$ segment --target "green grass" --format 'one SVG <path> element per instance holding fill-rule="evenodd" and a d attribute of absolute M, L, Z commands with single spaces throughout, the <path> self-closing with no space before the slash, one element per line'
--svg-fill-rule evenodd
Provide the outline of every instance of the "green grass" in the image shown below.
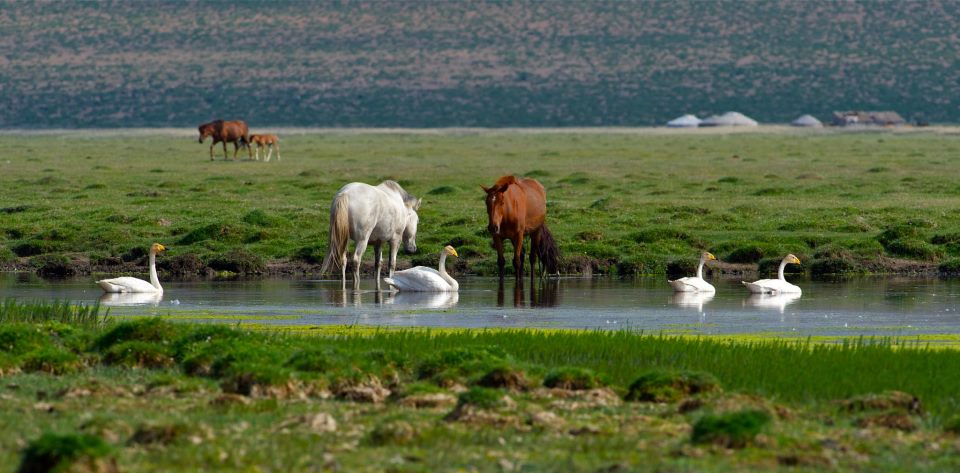
<path fill-rule="evenodd" d="M 931 444 L 951 445 L 960 390 L 960 351 L 894 345 L 888 340 L 861 340 L 831 345 L 783 341 L 730 342 L 719 339 L 644 335 L 630 332 L 502 330 L 375 330 L 319 333 L 315 336 L 258 332 L 225 325 L 176 323 L 158 317 L 96 324 L 50 322 L 0 322 L 0 359 L 4 364 L 0 425 L 17 425 L 0 433 L 0 473 L 56 445 L 61 457 L 116 463 L 122 471 L 174 471 L 206 466 L 222 472 L 252 467 L 263 470 L 324 469 L 332 462 L 349 471 L 378 471 L 400 465 L 415 470 L 476 467 L 480 471 L 502 471 L 506 462 L 478 462 L 478 458 L 503 459 L 528 471 L 594 471 L 620 464 L 642 464 L 670 470 L 725 471 L 770 471 L 798 462 L 826 463 L 841 471 L 867 468 L 873 471 L 895 471 L 918 466 L 927 471 L 948 470 L 958 466 L 953 448 L 932 449 Z M 407 396 L 446 398 L 438 407 L 409 408 L 401 402 Z M 36 359 L 67 363 L 71 369 L 35 369 Z M 663 393 L 669 387 L 672 395 L 645 397 L 640 392 Z"/>
<path fill-rule="evenodd" d="M 479 184 L 488 185 L 503 173 L 534 174 L 547 187 L 548 223 L 565 257 L 564 272 L 576 273 L 589 266 L 605 273 L 664 273 L 671 262 L 695 258 L 701 249 L 710 250 L 723 261 L 754 263 L 792 253 L 821 272 L 898 272 L 906 259 L 917 269 L 956 271 L 950 259 L 959 257 L 960 191 L 952 177 L 960 173 L 954 136 L 932 132 L 888 133 L 855 133 L 827 132 L 681 133 L 650 131 L 599 133 L 480 132 L 476 133 L 405 134 L 333 132 L 284 136 L 284 161 L 271 163 L 208 161 L 205 147 L 183 136 L 130 136 L 102 134 L 1 135 L 0 144 L 9 157 L 0 174 L 0 201 L 17 203 L 4 208 L 0 229 L 0 267 L 30 267 L 53 276 L 91 271 L 144 272 L 146 247 L 155 240 L 171 247 L 158 259 L 163 277 L 205 270 L 255 273 L 283 267 L 316 268 L 327 245 L 329 202 L 338 188 L 349 181 L 397 180 L 423 200 L 417 255 L 400 255 L 400 266 L 428 261 L 444 244 L 454 244 L 460 254 L 455 273 L 493 274 L 496 265 L 486 228 L 486 216 Z M 37 169 L 50 169 L 38 178 Z"/>
<path fill-rule="evenodd" d="M 0 303 L 0 324 L 20 322 L 24 323 L 35 322 L 53 322 L 68 323 L 76 325 L 95 326 L 102 324 L 109 313 L 108 309 L 102 312 L 98 304 L 90 305 L 78 305 L 69 303 L 65 301 L 42 301 L 26 303 L 13 298 L 9 298 Z"/>

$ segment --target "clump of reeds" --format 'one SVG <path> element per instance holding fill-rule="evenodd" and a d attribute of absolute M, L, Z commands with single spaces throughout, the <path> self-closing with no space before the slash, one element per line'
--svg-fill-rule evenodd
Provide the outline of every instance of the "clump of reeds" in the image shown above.
<path fill-rule="evenodd" d="M 27 302 L 22 302 L 12 298 L 7 298 L 0 306 L 0 324 L 11 323 L 28 323 L 55 322 L 86 326 L 99 326 L 103 324 L 108 312 L 101 313 L 99 304 L 88 305 L 71 303 L 66 301 L 57 301 L 47 302 L 43 301 Z"/>

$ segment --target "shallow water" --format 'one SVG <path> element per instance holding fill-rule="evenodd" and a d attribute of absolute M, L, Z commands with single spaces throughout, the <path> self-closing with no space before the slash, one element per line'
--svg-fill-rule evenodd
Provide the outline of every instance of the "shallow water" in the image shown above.
<path fill-rule="evenodd" d="M 678 295 L 660 278 L 621 280 L 608 278 L 562 279 L 539 283 L 535 289 L 515 287 L 511 278 L 500 288 L 495 278 L 460 278 L 460 294 L 377 293 L 369 280 L 364 280 L 361 293 L 342 292 L 337 281 L 274 279 L 219 281 L 166 282 L 162 298 L 149 295 L 104 295 L 91 278 L 58 281 L 43 280 L 26 273 L 0 273 L 0 294 L 22 300 L 65 300 L 109 306 L 111 315 L 147 314 L 249 321 L 268 324 L 355 324 L 389 326 L 586 328 L 597 329 L 641 329 L 654 332 L 723 334 L 769 332 L 803 335 L 882 335 L 905 336 L 928 333 L 945 334 L 960 333 L 960 281 L 931 279 L 869 277 L 832 282 L 792 280 L 803 287 L 803 296 L 758 296 L 748 294 L 738 280 L 714 279 L 717 290 L 714 296 Z"/>

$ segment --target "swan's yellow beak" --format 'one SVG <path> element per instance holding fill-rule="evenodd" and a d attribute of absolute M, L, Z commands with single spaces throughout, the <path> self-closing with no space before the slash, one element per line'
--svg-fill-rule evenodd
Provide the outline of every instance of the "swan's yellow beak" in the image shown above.
<path fill-rule="evenodd" d="M 156 248 L 158 252 L 163 251 L 167 250 L 166 249 L 163 245 L 158 243 L 157 245 L 156 243 Z"/>
<path fill-rule="evenodd" d="M 455 257 L 459 257 L 459 256 L 456 250 L 451 248 L 451 255 Z"/>
<path fill-rule="evenodd" d="M 801 264 L 801 262 L 798 257 L 793 257 L 791 261 L 792 263 L 797 264 Z"/>
<path fill-rule="evenodd" d="M 706 255 L 708 260 L 717 260 L 717 258 L 711 253 L 707 252 Z"/>

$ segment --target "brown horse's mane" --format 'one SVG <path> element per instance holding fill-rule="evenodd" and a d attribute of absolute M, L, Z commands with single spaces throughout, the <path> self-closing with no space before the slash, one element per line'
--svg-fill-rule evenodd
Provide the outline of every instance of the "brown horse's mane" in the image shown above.
<path fill-rule="evenodd" d="M 519 184 L 519 181 L 517 177 L 513 175 L 501 176 L 490 188 L 488 192 L 505 192 L 510 185 Z"/>

